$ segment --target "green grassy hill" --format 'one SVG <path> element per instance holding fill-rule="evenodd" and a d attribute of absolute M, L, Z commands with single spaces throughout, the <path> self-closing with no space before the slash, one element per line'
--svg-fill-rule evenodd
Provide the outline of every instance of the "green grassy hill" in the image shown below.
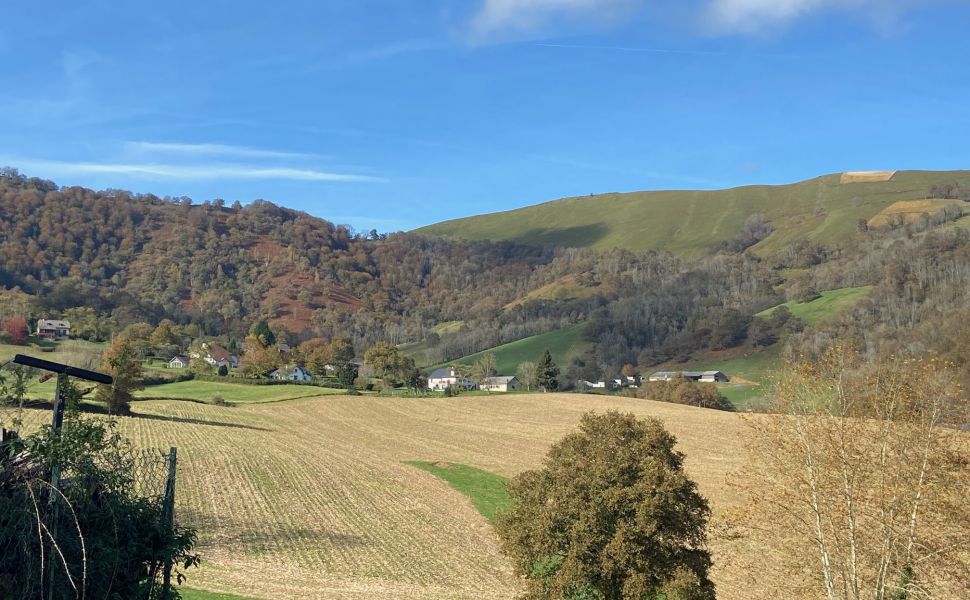
<path fill-rule="evenodd" d="M 555 331 L 526 338 L 505 344 L 449 362 L 448 364 L 472 364 L 488 353 L 495 354 L 497 372 L 502 375 L 514 375 L 519 364 L 526 361 L 537 361 L 546 349 L 549 349 L 554 361 L 563 369 L 573 357 L 582 353 L 589 344 L 582 339 L 582 332 L 587 323 L 580 323 L 575 325 Z"/>
<path fill-rule="evenodd" d="M 820 297 L 805 303 L 793 301 L 787 302 L 779 306 L 785 306 L 791 311 L 792 315 L 798 318 L 807 325 L 813 325 L 831 318 L 853 305 L 872 291 L 872 285 L 853 288 L 843 288 L 821 292 Z M 764 318 L 769 316 L 778 306 L 757 313 L 755 316 Z"/>
<path fill-rule="evenodd" d="M 843 174 L 829 175 L 794 184 L 774 186 L 760 185 L 713 191 L 653 191 L 594 195 L 562 199 L 520 209 L 448 221 L 417 229 L 418 233 L 468 239 L 507 240 L 523 243 L 606 249 L 617 247 L 635 250 L 662 249 L 686 256 L 698 256 L 719 242 L 735 238 L 748 215 L 762 213 L 775 227 L 774 233 L 755 247 L 756 252 L 772 253 L 791 241 L 806 238 L 826 243 L 853 234 L 859 219 L 868 220 L 894 202 L 927 198 L 932 185 L 957 184 L 964 188 L 970 187 L 970 171 L 897 171 L 889 180 L 854 182 Z"/>

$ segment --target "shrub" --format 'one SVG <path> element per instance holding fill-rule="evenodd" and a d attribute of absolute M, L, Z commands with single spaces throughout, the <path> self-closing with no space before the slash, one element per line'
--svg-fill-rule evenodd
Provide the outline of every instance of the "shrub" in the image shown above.
<path fill-rule="evenodd" d="M 673 449 L 676 441 L 656 419 L 642 420 L 612 411 L 603 415 L 584 414 L 579 432 L 570 434 L 551 448 L 541 469 L 520 474 L 509 485 L 512 507 L 498 517 L 497 524 L 504 552 L 510 557 L 517 572 L 526 578 L 527 599 L 548 600 L 565 598 L 633 600 L 664 598 L 714 600 L 714 586 L 707 576 L 712 561 L 705 547 L 709 506 L 683 471 L 683 455 Z"/>
<path fill-rule="evenodd" d="M 53 599 L 79 598 L 73 587 L 84 585 L 85 598 L 144 598 L 166 559 L 185 568 L 197 564 L 199 558 L 190 552 L 196 539 L 194 530 L 171 525 L 164 519 L 159 499 L 142 497 L 136 491 L 139 472 L 135 452 L 110 422 L 83 419 L 74 411 L 67 412 L 60 435 L 47 426 L 36 434 L 15 441 L 0 453 L 0 598 L 40 598 L 49 581 L 54 585 Z M 48 563 L 50 543 L 37 537 L 39 523 L 56 538 L 57 559 Z M 60 484 L 52 502 L 47 502 L 52 490 L 47 479 L 55 463 L 61 468 Z M 12 468 L 11 455 L 22 460 L 16 469 Z"/>

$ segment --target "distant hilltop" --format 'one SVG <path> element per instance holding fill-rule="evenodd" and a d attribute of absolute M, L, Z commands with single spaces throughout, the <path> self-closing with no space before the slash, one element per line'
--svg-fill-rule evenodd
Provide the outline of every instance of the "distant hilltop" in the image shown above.
<path fill-rule="evenodd" d="M 752 247 L 753 252 L 770 254 L 797 240 L 808 239 L 824 243 L 835 242 L 854 233 L 861 222 L 868 223 L 895 203 L 939 199 L 921 208 L 938 211 L 947 202 L 970 199 L 970 171 L 887 171 L 844 172 L 786 185 L 754 185 L 714 191 L 650 191 L 604 194 L 566 198 L 519 209 L 441 222 L 418 229 L 417 233 L 473 240 L 512 241 L 525 244 L 604 249 L 665 250 L 686 256 L 698 256 L 740 238 L 751 215 L 760 215 L 766 223 L 760 223 L 762 237 Z"/>

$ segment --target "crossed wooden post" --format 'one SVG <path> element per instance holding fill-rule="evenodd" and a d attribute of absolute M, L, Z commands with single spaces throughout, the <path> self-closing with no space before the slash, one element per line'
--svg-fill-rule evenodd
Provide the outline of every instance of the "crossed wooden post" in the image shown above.
<path fill-rule="evenodd" d="M 14 363 L 55 373 L 57 377 L 52 420 L 52 429 L 57 436 L 62 426 L 65 407 L 64 389 L 69 376 L 109 385 L 113 384 L 113 378 L 105 374 L 28 356 L 19 354 L 13 358 Z M 56 527 L 58 520 L 59 505 L 56 501 L 57 490 L 60 477 L 60 465 L 55 462 L 52 466 L 51 474 L 49 503 L 52 507 L 53 518 L 52 526 L 55 530 L 51 532 L 52 538 L 57 536 Z M 49 595 L 49 600 L 53 600 L 54 594 L 54 554 L 52 551 L 48 568 L 50 578 Z"/>

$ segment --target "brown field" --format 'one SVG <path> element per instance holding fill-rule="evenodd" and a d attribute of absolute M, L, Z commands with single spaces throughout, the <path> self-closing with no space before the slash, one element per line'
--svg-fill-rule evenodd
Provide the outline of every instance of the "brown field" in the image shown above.
<path fill-rule="evenodd" d="M 841 174 L 840 184 L 855 183 L 880 182 L 890 181 L 896 173 L 894 169 L 893 171 L 869 171 L 845 172 Z"/>
<path fill-rule="evenodd" d="M 677 436 L 689 470 L 715 509 L 712 546 L 716 563 L 715 578 L 722 600 L 762 597 L 748 567 L 768 558 L 723 528 L 724 516 L 743 501 L 730 485 L 733 473 L 745 463 L 743 418 L 734 414 L 639 400 L 575 394 L 552 394 L 441 399 L 362 398 L 336 396 L 230 408 L 175 401 L 139 401 L 134 410 L 146 416 L 121 419 L 121 428 L 141 446 L 179 447 L 178 517 L 199 528 L 204 567 L 190 572 L 189 586 L 265 599 L 312 598 L 357 599 L 411 598 L 434 599 L 512 599 L 520 589 L 490 527 L 465 498 L 434 476 L 401 463 L 407 460 L 438 460 L 463 463 L 509 476 L 538 465 L 550 444 L 573 429 L 584 411 L 615 409 L 661 418 Z M 28 419 L 35 424 L 47 419 L 47 412 L 32 411 Z"/>
<path fill-rule="evenodd" d="M 940 212 L 947 206 L 961 204 L 957 201 L 942 199 L 926 199 L 922 200 L 898 201 L 885 208 L 868 220 L 869 227 L 887 226 L 894 215 L 901 215 L 906 223 L 915 221 L 923 214 L 933 215 Z"/>

